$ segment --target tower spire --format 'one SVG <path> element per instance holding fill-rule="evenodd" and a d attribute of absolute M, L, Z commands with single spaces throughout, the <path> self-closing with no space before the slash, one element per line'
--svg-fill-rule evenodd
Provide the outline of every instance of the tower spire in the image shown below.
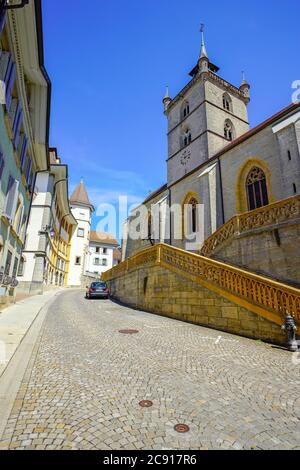
<path fill-rule="evenodd" d="M 203 24 L 202 23 L 200 28 L 201 36 L 201 44 L 200 59 L 203 58 L 208 58 L 207 52 L 205 44 L 205 36 L 204 38 L 205 25 Z"/>
<path fill-rule="evenodd" d="M 164 98 L 163 99 L 164 110 L 165 112 L 167 111 L 169 106 L 172 101 L 172 99 L 169 94 L 169 88 L 167 83 L 166 88 L 166 93 Z"/>

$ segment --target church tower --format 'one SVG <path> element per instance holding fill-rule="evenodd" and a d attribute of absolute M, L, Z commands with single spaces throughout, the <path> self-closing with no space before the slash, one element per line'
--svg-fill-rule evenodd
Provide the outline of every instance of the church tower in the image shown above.
<path fill-rule="evenodd" d="M 190 73 L 191 80 L 175 98 L 170 98 L 168 90 L 163 101 L 165 114 L 168 121 L 168 185 L 172 184 L 212 157 L 231 142 L 249 130 L 247 106 L 250 100 L 249 93 L 250 87 L 244 78 L 239 88 L 229 83 L 218 75 L 219 68 L 210 61 L 206 49 L 204 37 L 204 26 L 201 26 L 202 40 L 199 58 L 196 65 Z"/>

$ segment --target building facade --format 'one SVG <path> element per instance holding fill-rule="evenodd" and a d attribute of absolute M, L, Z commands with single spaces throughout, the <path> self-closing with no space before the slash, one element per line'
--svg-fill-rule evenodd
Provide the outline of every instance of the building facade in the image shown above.
<path fill-rule="evenodd" d="M 172 99 L 169 95 L 168 89 L 163 101 L 164 109 L 168 124 L 168 157 L 167 161 L 168 177 L 167 183 L 148 197 L 144 202 L 147 209 L 144 225 L 148 225 L 148 233 L 144 234 L 137 240 L 130 236 L 131 229 L 137 224 L 140 208 L 133 212 L 125 223 L 122 252 L 123 259 L 154 243 L 163 242 L 168 243 L 178 248 L 189 250 L 190 239 L 202 228 L 203 238 L 193 250 L 199 252 L 204 241 L 214 233 L 235 215 L 245 213 L 297 195 L 300 190 L 300 102 L 292 104 L 253 129 L 249 129 L 247 106 L 250 100 L 250 87 L 244 76 L 241 85 L 237 87 L 223 79 L 218 73 L 218 67 L 212 63 L 208 57 L 203 37 L 198 62 L 190 74 L 192 80 Z M 178 229 L 169 213 L 175 206 L 189 209 L 182 218 Z M 159 205 L 159 233 L 153 237 L 151 224 L 152 210 Z M 201 220 L 196 209 L 200 204 L 204 207 Z"/>
<path fill-rule="evenodd" d="M 106 233 L 102 233 L 91 231 L 90 235 L 89 250 L 86 262 L 85 270 L 87 275 L 89 274 L 94 275 L 101 277 L 102 273 L 103 273 L 112 268 L 117 260 L 117 256 L 115 256 L 115 252 L 118 247 L 118 243 L 112 235 Z"/>
<path fill-rule="evenodd" d="M 83 180 L 80 183 L 75 189 L 70 199 L 71 212 L 77 223 L 77 227 L 71 237 L 70 256 L 70 264 L 67 284 L 70 286 L 78 287 L 82 285 L 84 275 L 85 275 L 87 259 L 89 252 L 89 244 L 91 228 L 91 220 L 94 208 L 89 199 Z"/>
<path fill-rule="evenodd" d="M 70 211 L 68 191 L 68 167 L 62 164 L 56 149 L 50 149 L 50 170 L 37 173 L 27 230 L 26 242 L 21 259 L 18 275 L 19 286 L 18 290 L 27 293 L 42 293 L 44 289 L 53 286 L 66 286 L 69 267 L 71 237 L 76 228 L 77 223 Z"/>
<path fill-rule="evenodd" d="M 23 8 L 7 12 L 0 10 L 0 132 L 0 298 L 3 303 L 14 299 L 16 279 L 20 266 L 22 250 L 24 246 L 31 202 L 34 196 L 36 173 L 49 169 L 48 145 L 51 85 L 43 63 L 42 25 L 41 1 L 33 0 Z"/>

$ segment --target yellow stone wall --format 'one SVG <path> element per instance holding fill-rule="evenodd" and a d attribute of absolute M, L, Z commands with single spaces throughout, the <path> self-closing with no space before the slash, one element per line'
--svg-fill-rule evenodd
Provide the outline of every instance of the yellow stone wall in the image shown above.
<path fill-rule="evenodd" d="M 211 328 L 277 344 L 284 344 L 286 340 L 285 334 L 281 330 L 279 326 L 263 318 L 209 290 L 170 271 L 159 266 L 149 266 L 132 270 L 123 275 L 116 277 L 108 282 L 112 296 L 118 300 L 136 308 L 172 318 L 189 322 Z"/>

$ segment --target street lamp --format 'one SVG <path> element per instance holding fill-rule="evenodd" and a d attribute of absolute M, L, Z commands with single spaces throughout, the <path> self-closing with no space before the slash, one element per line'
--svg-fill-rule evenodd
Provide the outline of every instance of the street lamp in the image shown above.
<path fill-rule="evenodd" d="M 46 226 L 42 228 L 42 229 L 39 233 L 39 235 L 48 235 L 50 239 L 56 238 L 55 237 L 55 230 L 50 225 L 46 225 Z"/>

